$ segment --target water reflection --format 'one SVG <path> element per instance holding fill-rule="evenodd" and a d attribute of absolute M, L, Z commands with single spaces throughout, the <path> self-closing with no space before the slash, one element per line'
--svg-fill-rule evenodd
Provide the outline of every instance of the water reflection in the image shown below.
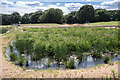
<path fill-rule="evenodd" d="M 36 69 L 40 70 L 49 69 L 65 69 L 65 66 L 63 64 L 59 65 L 56 63 L 58 62 L 53 59 L 49 57 L 40 58 L 42 59 L 38 61 L 34 61 L 32 60 L 30 55 L 26 56 L 28 55 L 24 54 L 25 59 L 27 56 L 28 58 L 28 67 L 27 64 L 26 60 L 24 60 L 23 66 L 32 70 Z M 76 69 L 85 68 L 90 68 L 96 66 L 100 64 L 103 64 L 103 62 L 102 58 L 94 58 L 90 55 L 86 56 L 83 56 L 85 57 L 81 60 L 83 61 L 77 62 L 75 62 L 75 67 Z M 10 44 L 12 47 L 13 45 L 13 51 L 16 55 L 17 53 L 18 58 L 20 55 L 20 54 L 18 50 L 14 47 L 13 40 Z M 8 60 L 10 60 L 10 56 L 9 58 L 10 52 L 10 48 L 9 46 L 6 50 L 6 53 L 5 54 Z M 116 58 L 115 56 L 112 60 L 112 62 L 114 62 L 118 60 L 117 56 Z"/>

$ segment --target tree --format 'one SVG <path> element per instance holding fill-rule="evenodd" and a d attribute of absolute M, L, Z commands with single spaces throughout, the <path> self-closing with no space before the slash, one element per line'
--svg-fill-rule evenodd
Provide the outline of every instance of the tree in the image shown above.
<path fill-rule="evenodd" d="M 44 16 L 39 17 L 39 21 L 43 21 L 49 23 L 62 23 L 62 18 L 63 14 L 62 10 L 58 9 L 51 8 L 51 9 L 45 11 L 43 15 Z"/>
<path fill-rule="evenodd" d="M 85 5 L 81 7 L 77 13 L 77 16 L 79 23 L 85 23 L 87 21 L 92 22 L 94 19 L 94 15 L 95 15 L 93 6 L 91 5 Z"/>
<path fill-rule="evenodd" d="M 30 15 L 26 13 L 26 15 L 25 13 L 22 17 L 21 23 L 26 24 L 28 24 L 30 21 Z"/>
<path fill-rule="evenodd" d="M 95 15 L 95 21 L 110 21 L 110 15 L 108 11 L 104 9 L 99 9 L 101 10 L 96 10 Z"/>
<path fill-rule="evenodd" d="M 2 25 L 10 25 L 11 23 L 11 15 L 7 14 L 1 14 L 2 16 Z"/>
<path fill-rule="evenodd" d="M 17 12 L 13 12 L 11 15 L 11 23 L 15 24 L 20 22 L 21 21 L 21 17 L 19 13 Z"/>
<path fill-rule="evenodd" d="M 38 23 L 39 21 L 38 22 L 39 17 L 44 13 L 41 11 L 36 11 L 35 13 L 31 15 L 30 20 L 31 23 Z"/>
<path fill-rule="evenodd" d="M 77 11 L 72 11 L 74 12 L 69 13 L 66 18 L 68 24 L 72 24 L 77 22 L 77 18 L 76 15 Z"/>

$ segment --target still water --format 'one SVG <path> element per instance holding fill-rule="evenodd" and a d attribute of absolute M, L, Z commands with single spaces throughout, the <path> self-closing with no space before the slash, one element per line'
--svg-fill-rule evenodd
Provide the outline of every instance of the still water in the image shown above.
<path fill-rule="evenodd" d="M 40 70 L 51 69 L 65 69 L 65 66 L 62 64 L 58 65 L 57 63 L 58 62 L 53 59 L 47 56 L 48 57 L 40 58 L 42 59 L 38 61 L 34 61 L 32 60 L 30 54 L 28 57 L 27 55 L 28 59 L 29 57 L 28 66 L 26 66 L 26 61 L 24 61 L 23 66 L 26 68 L 28 68 L 32 70 L 36 69 Z M 75 65 L 75 69 L 86 68 L 90 68 L 96 66 L 100 64 L 104 64 L 103 60 L 101 59 L 103 58 L 95 58 L 97 59 L 94 58 L 90 55 L 86 56 L 84 56 L 84 58 L 80 61 L 76 61 L 74 65 Z M 13 40 L 10 44 L 12 47 L 13 45 L 13 52 L 18 55 L 17 56 L 18 58 L 20 55 L 19 51 L 14 47 L 13 42 Z M 9 47 L 7 48 L 6 49 L 6 53 L 5 54 L 8 60 L 10 60 L 9 53 L 10 55 L 10 47 Z M 112 62 L 115 62 L 119 60 L 117 59 L 119 58 L 115 57 L 113 59 L 112 57 Z M 24 57 L 26 57 L 26 55 L 25 53 Z M 48 64 L 49 62 L 49 66 Z"/>

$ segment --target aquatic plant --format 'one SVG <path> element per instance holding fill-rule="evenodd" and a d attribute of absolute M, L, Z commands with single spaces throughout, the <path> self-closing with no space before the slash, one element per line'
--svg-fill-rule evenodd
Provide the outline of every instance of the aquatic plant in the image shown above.
<path fill-rule="evenodd" d="M 29 66 L 29 58 L 27 57 L 25 58 L 26 64 L 26 66 Z"/>
<path fill-rule="evenodd" d="M 114 79 L 116 79 L 115 71 L 113 70 L 111 71 Z"/>
<path fill-rule="evenodd" d="M 22 66 L 23 66 L 24 58 L 21 56 L 19 56 L 18 61 L 19 65 Z"/>
<path fill-rule="evenodd" d="M 38 71 L 38 69 L 33 70 L 36 71 Z"/>
<path fill-rule="evenodd" d="M 74 53 L 79 60 L 82 60 L 82 56 L 83 57 L 85 52 L 88 53 L 92 53 L 90 54 L 96 58 L 102 57 L 100 56 L 106 51 L 104 50 L 108 50 L 110 51 L 114 54 L 115 52 L 119 50 L 118 45 L 118 33 L 117 29 L 109 29 L 101 28 L 95 27 L 97 28 L 81 27 L 75 27 L 71 28 L 25 28 L 23 29 L 27 32 L 20 33 L 18 32 L 17 36 L 16 34 L 15 46 L 20 53 L 21 54 L 25 54 L 26 51 L 27 53 L 27 55 L 32 55 L 33 52 L 34 54 L 31 58 L 36 61 L 41 59 L 41 58 L 45 56 L 49 56 L 56 60 L 58 63 L 67 61 L 69 56 L 70 56 Z M 107 63 L 109 61 L 108 58 L 109 55 L 105 55 L 104 53 L 105 56 L 103 56 L 103 61 Z M 71 62 L 72 64 L 72 61 Z"/>
<path fill-rule="evenodd" d="M 9 44 L 10 50 L 12 53 L 13 51 L 13 46 Z"/>
<path fill-rule="evenodd" d="M 108 52 L 109 53 L 105 53 L 103 57 L 103 59 L 104 63 L 108 63 L 110 59 L 110 53 Z"/>
<path fill-rule="evenodd" d="M 69 58 L 66 64 L 65 63 L 66 67 L 67 68 L 74 69 L 75 67 L 74 62 L 74 58 Z"/>
<path fill-rule="evenodd" d="M 12 52 L 9 54 L 10 60 L 11 61 L 15 61 L 17 58 L 17 54 L 16 54 Z"/>

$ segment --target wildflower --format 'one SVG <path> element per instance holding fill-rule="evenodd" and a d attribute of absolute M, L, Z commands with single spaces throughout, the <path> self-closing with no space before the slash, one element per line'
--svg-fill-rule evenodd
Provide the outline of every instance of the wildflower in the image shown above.
<path fill-rule="evenodd" d="M 107 55 L 105 56 L 110 57 L 110 53 L 109 52 L 104 54 Z"/>

